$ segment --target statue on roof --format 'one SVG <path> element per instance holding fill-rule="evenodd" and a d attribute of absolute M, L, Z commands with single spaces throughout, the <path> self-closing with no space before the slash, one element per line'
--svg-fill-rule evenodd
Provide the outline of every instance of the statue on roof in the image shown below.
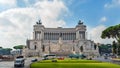
<path fill-rule="evenodd" d="M 41 25 L 42 24 L 40 19 L 37 23 L 36 21 L 36 24 L 40 24 Z"/>
<path fill-rule="evenodd" d="M 78 25 L 80 25 L 84 23 L 80 20 L 79 19 Z"/>
<path fill-rule="evenodd" d="M 39 20 L 39 24 L 42 24 L 41 20 Z"/>

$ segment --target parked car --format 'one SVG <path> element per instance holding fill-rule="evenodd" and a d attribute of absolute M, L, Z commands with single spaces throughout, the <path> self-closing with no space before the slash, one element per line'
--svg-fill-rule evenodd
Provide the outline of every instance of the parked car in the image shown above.
<path fill-rule="evenodd" d="M 104 59 L 108 59 L 108 56 L 104 56 Z"/>
<path fill-rule="evenodd" d="M 39 60 L 35 59 L 37 58 L 33 59 L 32 58 L 31 62 L 35 62 Z"/>
<path fill-rule="evenodd" d="M 42 56 L 45 58 L 43 60 L 53 59 L 57 57 L 56 56 L 55 54 L 49 54 Z"/>

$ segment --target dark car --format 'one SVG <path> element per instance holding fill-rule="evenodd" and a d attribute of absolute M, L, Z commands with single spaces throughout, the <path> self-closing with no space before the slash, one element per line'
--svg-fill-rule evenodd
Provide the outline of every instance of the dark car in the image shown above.
<path fill-rule="evenodd" d="M 104 59 L 108 59 L 108 57 L 106 56 L 104 56 Z"/>
<path fill-rule="evenodd" d="M 35 62 L 39 60 L 36 59 L 32 59 L 31 62 Z"/>

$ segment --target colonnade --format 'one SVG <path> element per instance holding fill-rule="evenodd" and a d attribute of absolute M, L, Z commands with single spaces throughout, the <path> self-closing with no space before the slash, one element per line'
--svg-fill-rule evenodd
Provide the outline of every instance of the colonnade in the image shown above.
<path fill-rule="evenodd" d="M 62 41 L 63 40 L 75 40 L 76 38 L 76 33 L 70 32 L 61 33 L 49 32 L 45 32 L 44 35 L 44 40 L 58 40 L 61 34 Z"/>

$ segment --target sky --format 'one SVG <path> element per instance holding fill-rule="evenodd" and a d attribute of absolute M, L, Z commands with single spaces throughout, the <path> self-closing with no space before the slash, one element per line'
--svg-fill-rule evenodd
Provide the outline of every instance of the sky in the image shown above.
<path fill-rule="evenodd" d="M 26 45 L 26 39 L 32 39 L 33 34 L 33 26 L 40 18 L 42 22 L 42 23 L 45 27 L 49 27 L 53 28 L 58 27 L 70 28 L 74 28 L 78 23 L 79 20 L 83 21 L 84 23 L 87 27 L 87 38 L 94 41 L 96 43 L 102 43 L 106 44 L 108 43 L 112 43 L 113 39 L 101 39 L 100 37 L 103 30 L 110 26 L 117 25 L 115 24 L 120 24 L 120 0 L 0 0 L 0 46 L 4 47 L 5 48 L 13 48 L 13 46 L 20 45 Z"/>

